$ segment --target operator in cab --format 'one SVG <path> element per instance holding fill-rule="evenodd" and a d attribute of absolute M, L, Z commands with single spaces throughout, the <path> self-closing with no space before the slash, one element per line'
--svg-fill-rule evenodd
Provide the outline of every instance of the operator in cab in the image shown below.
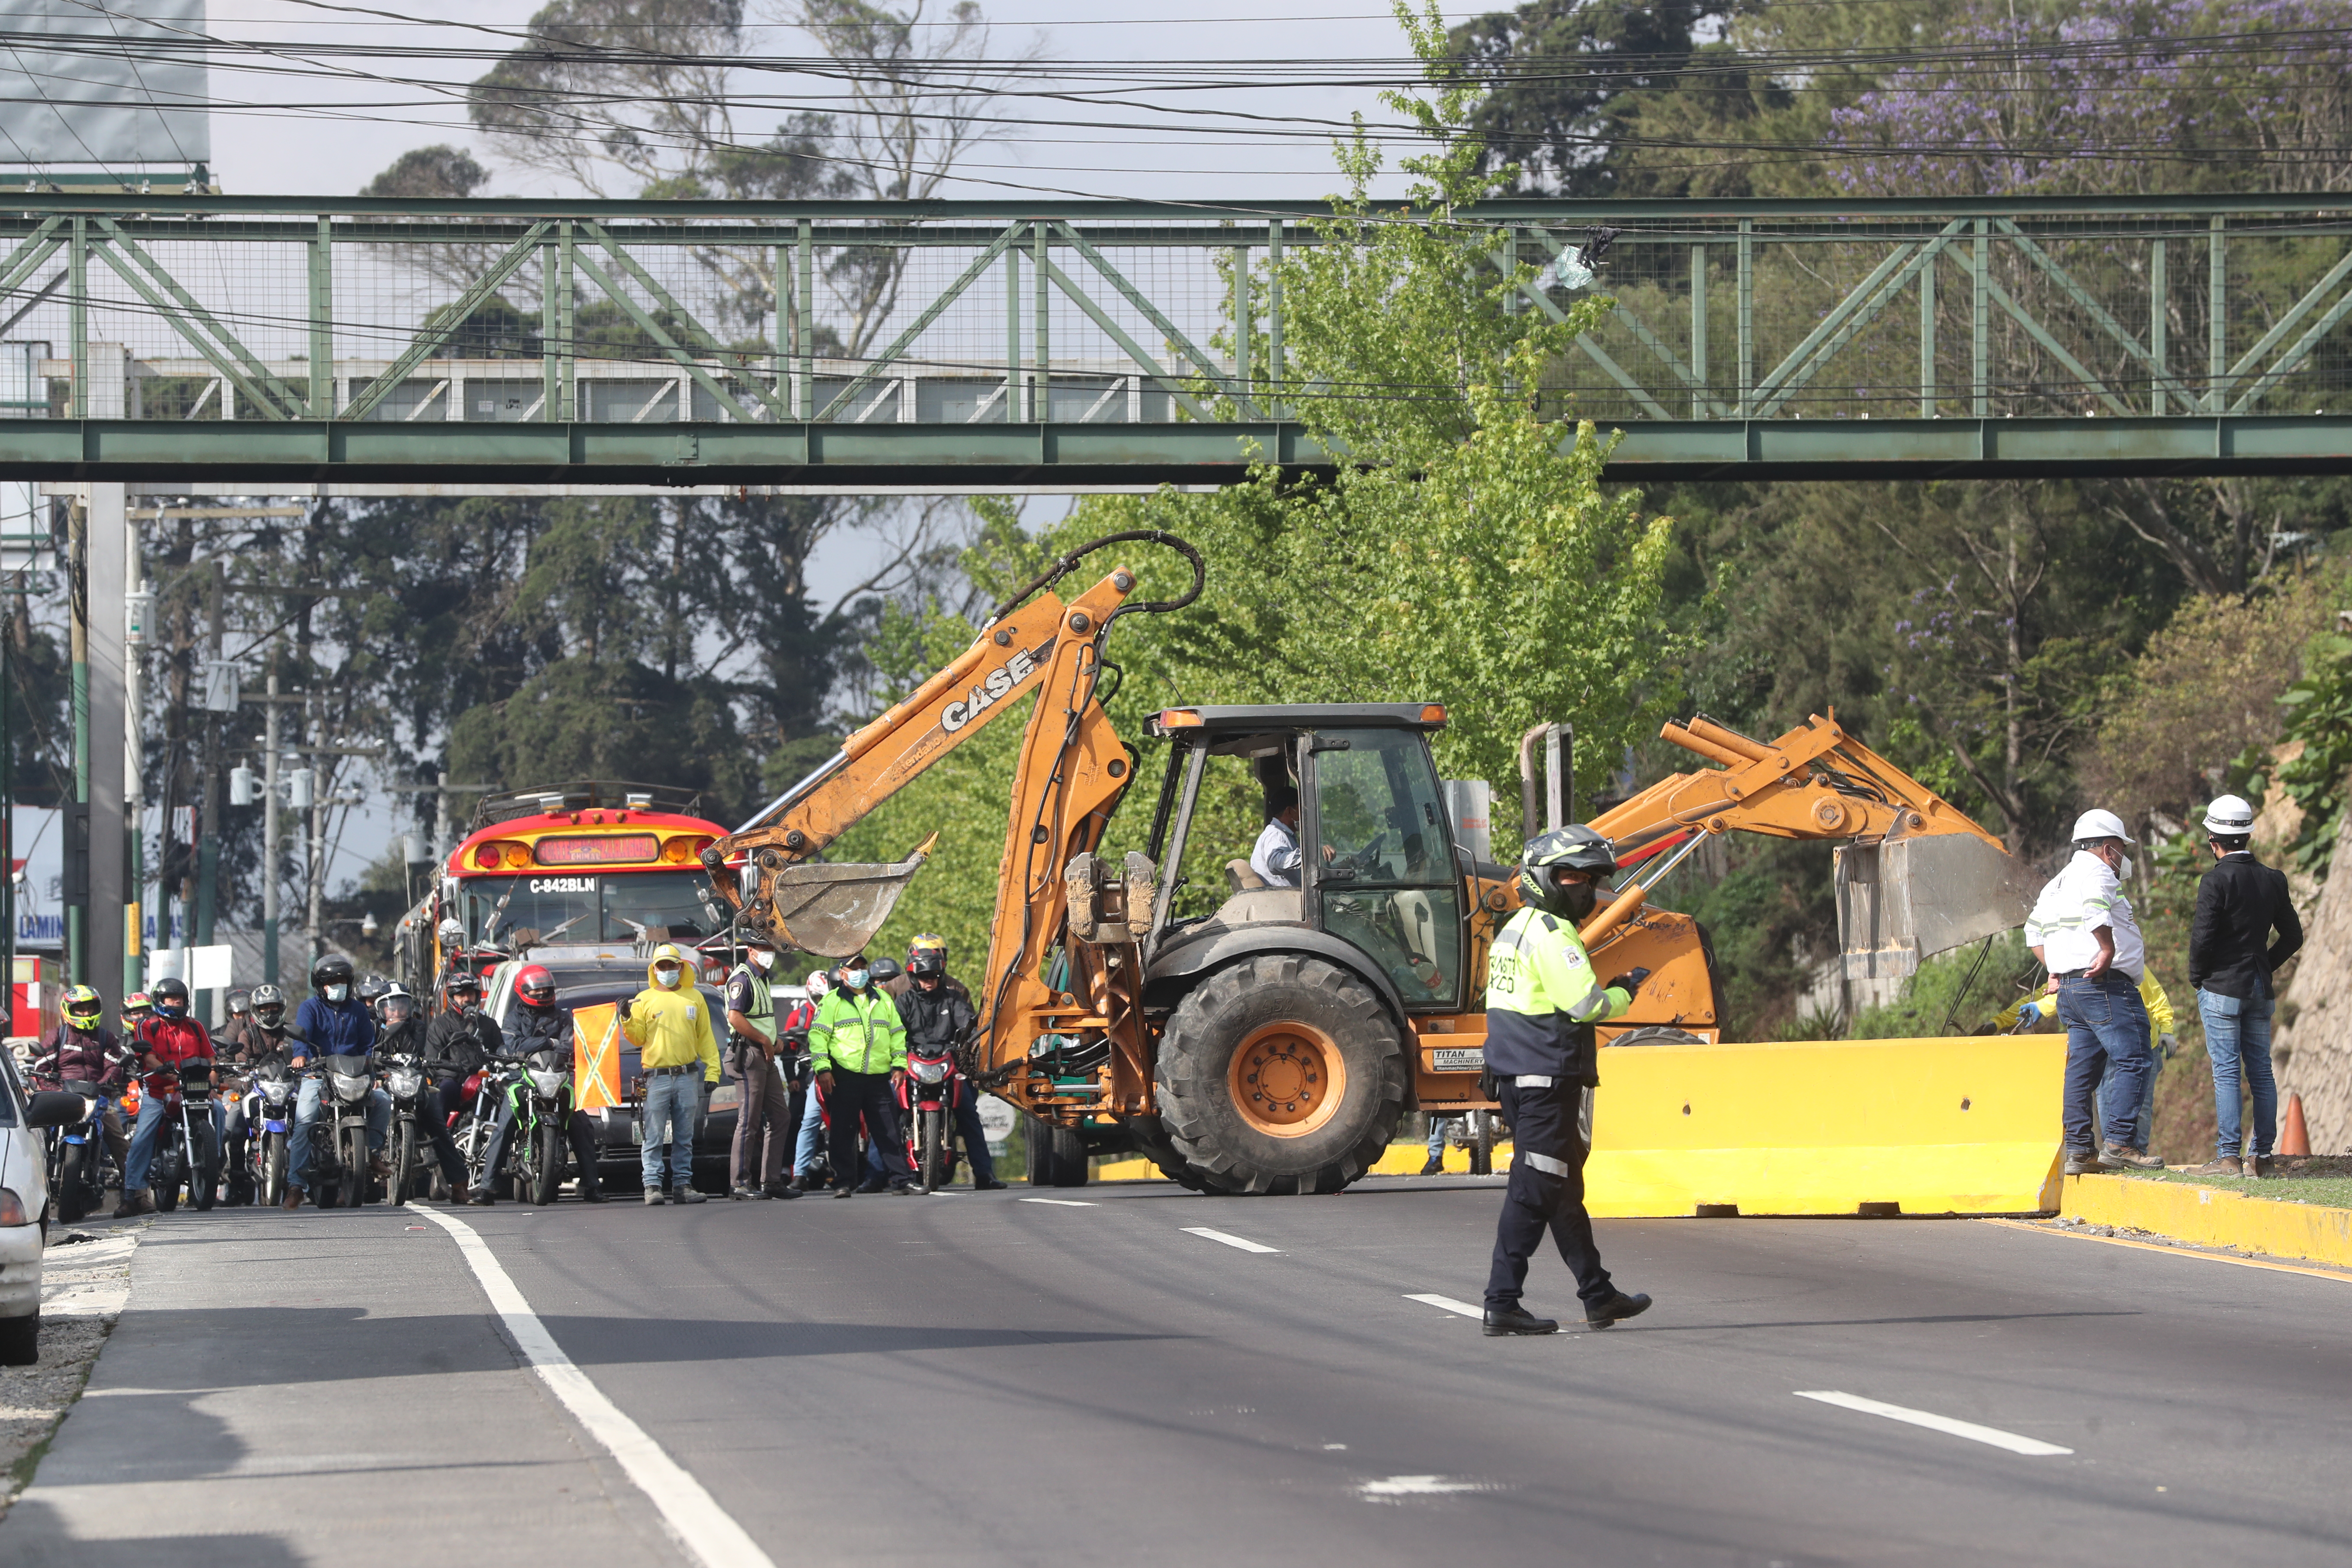
<path fill-rule="evenodd" d="M 1250 860 L 1251 869 L 1269 887 L 1301 888 L 1303 857 L 1298 838 L 1299 796 L 1297 788 L 1285 784 L 1269 786 L 1265 793 L 1265 825 L 1254 847 Z"/>
<path fill-rule="evenodd" d="M 1499 931 L 1490 951 L 1486 1060 L 1515 1149 L 1484 1302 L 1483 1331 L 1488 1336 L 1549 1334 L 1559 1324 L 1525 1310 L 1520 1300 L 1529 1259 L 1548 1228 L 1575 1279 L 1588 1325 L 1601 1329 L 1649 1309 L 1650 1296 L 1620 1292 L 1601 1261 L 1584 1196 L 1582 1171 L 1589 1151 L 1578 1127 L 1583 1089 L 1598 1086 L 1595 1024 L 1624 1014 L 1649 971 L 1637 968 L 1599 985 L 1575 925 L 1594 909 L 1600 882 L 1617 869 L 1610 841 L 1585 825 L 1572 825 L 1543 833 L 1524 847 L 1518 888 L 1524 904 Z"/>

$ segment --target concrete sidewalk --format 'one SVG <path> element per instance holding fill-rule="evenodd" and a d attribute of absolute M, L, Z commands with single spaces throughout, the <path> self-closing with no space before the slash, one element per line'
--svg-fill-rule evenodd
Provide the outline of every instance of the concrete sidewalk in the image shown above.
<path fill-rule="evenodd" d="M 29 1487 L 0 1526 L 0 1560 L 16 1568 L 121 1564 L 265 1568 L 277 1563 L 394 1564 L 443 1562 L 671 1568 L 683 1561 L 642 1496 L 516 1358 L 449 1236 L 405 1210 L 373 1206 L 359 1213 L 236 1210 L 164 1216 L 147 1231 L 133 1265 L 130 1300 L 79 1403 L 70 1410 Z"/>

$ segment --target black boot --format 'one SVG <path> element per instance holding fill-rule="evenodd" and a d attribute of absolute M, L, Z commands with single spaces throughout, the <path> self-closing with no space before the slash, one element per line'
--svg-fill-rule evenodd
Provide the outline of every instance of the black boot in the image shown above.
<path fill-rule="evenodd" d="M 1503 1309 L 1486 1308 L 1483 1319 L 1483 1333 L 1489 1337 L 1551 1334 L 1559 1330 L 1557 1320 L 1537 1317 L 1515 1304 Z"/>
<path fill-rule="evenodd" d="M 1605 1302 L 1587 1308 L 1587 1322 L 1592 1328 L 1606 1328 L 1622 1320 L 1637 1316 L 1650 1308 L 1653 1300 L 1646 1294 L 1616 1292 Z"/>

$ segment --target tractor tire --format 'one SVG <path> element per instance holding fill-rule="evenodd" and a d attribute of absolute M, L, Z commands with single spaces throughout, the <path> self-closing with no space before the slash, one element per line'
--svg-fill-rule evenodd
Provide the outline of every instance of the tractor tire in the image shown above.
<path fill-rule="evenodd" d="M 0 1320 L 0 1365 L 21 1366 L 37 1364 L 38 1360 L 38 1336 L 41 1319 L 39 1310 L 37 1307 L 29 1315 Z"/>
<path fill-rule="evenodd" d="M 1160 1119 L 1175 1153 L 1201 1173 L 1210 1190 L 1227 1194 L 1281 1194 L 1338 1192 L 1357 1180 L 1382 1155 L 1403 1114 L 1409 1072 L 1400 1029 L 1375 992 L 1360 977 L 1320 959 L 1295 954 L 1262 954 L 1213 973 L 1181 1000 L 1163 1030 L 1155 1079 Z"/>
<path fill-rule="evenodd" d="M 1122 1118 L 1122 1122 L 1138 1151 L 1152 1161 L 1164 1176 L 1192 1192 L 1204 1193 L 1212 1190 L 1208 1177 L 1178 1154 L 1160 1117 L 1152 1115 Z"/>
<path fill-rule="evenodd" d="M 1087 1185 L 1090 1169 L 1083 1137 L 1076 1130 L 1062 1127 L 1036 1117 L 1024 1115 L 1024 1133 L 1028 1163 L 1028 1180 L 1033 1186 L 1074 1187 Z"/>

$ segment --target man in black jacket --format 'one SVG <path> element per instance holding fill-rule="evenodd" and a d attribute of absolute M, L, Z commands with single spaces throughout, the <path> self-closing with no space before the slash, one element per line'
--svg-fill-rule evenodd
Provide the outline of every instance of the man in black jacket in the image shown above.
<path fill-rule="evenodd" d="M 943 945 L 935 951 L 919 946 L 910 955 L 907 969 L 910 984 L 897 1003 L 906 1025 L 908 1049 L 931 1057 L 954 1048 L 959 1058 L 976 1029 L 976 1014 L 961 988 L 946 974 Z M 975 1190 L 998 1190 L 1004 1185 L 994 1178 L 992 1163 L 977 1113 L 977 1092 L 968 1079 L 957 1085 L 956 1124 L 970 1162 Z"/>
<path fill-rule="evenodd" d="M 551 973 L 541 964 L 526 964 L 517 975 L 515 994 L 518 1004 L 513 1034 L 505 1039 L 501 1054 L 516 1062 L 552 1044 L 568 1060 L 576 1054 L 575 1026 L 571 1010 L 558 1005 L 556 985 Z M 564 1098 L 566 1138 L 580 1170 L 578 1194 L 583 1203 L 602 1203 L 597 1170 L 600 1155 L 594 1120 L 577 1107 L 575 1093 L 568 1085 Z M 515 1106 L 510 1099 L 499 1102 L 484 1160 L 484 1182 L 472 1202 L 484 1207 L 493 1205 L 495 1178 L 505 1162 L 515 1121 Z"/>
<path fill-rule="evenodd" d="M 478 975 L 459 967 L 447 972 L 440 984 L 442 1006 L 425 1028 L 422 1049 L 423 1062 L 439 1094 L 445 1123 L 452 1124 L 467 1110 L 465 1080 L 505 1050 L 499 1026 L 480 1008 L 481 984 Z M 463 1201 L 464 1194 L 452 1194 L 458 1201 Z"/>
<path fill-rule="evenodd" d="M 2189 973 L 2203 1024 L 2215 1092 L 2218 1127 L 2216 1159 L 2197 1173 L 2269 1175 L 2275 1139 L 2277 1098 L 2271 1055 L 2272 1016 L 2275 996 L 2273 974 L 2301 947 L 2304 938 L 2284 873 L 2258 863 L 2248 848 L 2254 813 L 2248 801 L 2227 795 L 2211 804 L 2204 823 L 2216 863 L 2200 880 L 2190 936 Z M 2255 1121 L 2251 1141 L 2242 1137 L 2242 1093 L 2251 1089 Z"/>
<path fill-rule="evenodd" d="M 425 1068 L 429 1081 L 437 1070 L 426 1061 L 424 1043 L 429 1026 L 416 1010 L 415 998 L 396 982 L 375 1002 L 376 1011 L 383 1030 L 376 1049 L 380 1057 L 415 1056 Z M 430 1080 L 417 1108 L 418 1126 L 429 1142 L 442 1169 L 449 1202 L 458 1205 L 467 1202 L 467 1175 L 465 1163 L 449 1132 L 448 1096 L 443 1095 L 439 1082 Z M 450 1089 L 453 1095 L 462 1084 L 462 1075 Z M 405 1201 L 402 1194 L 394 1201 Z"/>

